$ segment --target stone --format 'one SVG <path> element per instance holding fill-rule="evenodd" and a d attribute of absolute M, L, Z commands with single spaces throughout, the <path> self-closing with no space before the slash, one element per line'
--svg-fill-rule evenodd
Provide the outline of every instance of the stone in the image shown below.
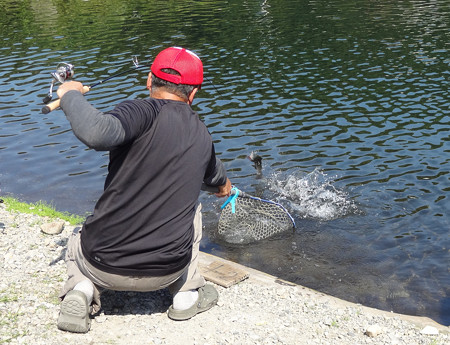
<path fill-rule="evenodd" d="M 420 333 L 426 335 L 439 335 L 439 332 L 437 328 L 430 326 L 425 326 L 421 331 Z"/>
<path fill-rule="evenodd" d="M 365 334 L 366 335 L 373 338 L 377 336 L 382 333 L 382 329 L 381 328 L 378 324 L 375 324 L 370 326 L 366 329 Z"/>
<path fill-rule="evenodd" d="M 42 232 L 51 235 L 55 235 L 59 234 L 63 231 L 64 227 L 64 221 L 54 221 L 56 222 L 46 223 L 41 225 L 40 227 Z"/>

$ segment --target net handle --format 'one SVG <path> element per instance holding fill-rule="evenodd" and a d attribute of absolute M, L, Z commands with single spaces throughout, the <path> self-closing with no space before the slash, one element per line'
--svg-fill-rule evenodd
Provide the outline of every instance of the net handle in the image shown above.
<path fill-rule="evenodd" d="M 231 203 L 232 212 L 234 215 L 235 211 L 235 201 L 238 196 L 240 191 L 236 187 L 232 187 L 231 191 L 231 195 L 229 197 L 221 207 L 221 209 L 225 208 L 227 204 Z"/>

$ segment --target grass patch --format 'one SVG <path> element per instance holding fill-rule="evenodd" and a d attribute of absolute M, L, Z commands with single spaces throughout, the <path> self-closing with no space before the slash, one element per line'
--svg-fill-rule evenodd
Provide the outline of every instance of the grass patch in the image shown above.
<path fill-rule="evenodd" d="M 29 203 L 21 202 L 16 199 L 12 197 L 2 197 L 3 201 L 5 202 L 7 211 L 14 211 L 22 213 L 34 214 L 43 217 L 47 217 L 51 219 L 59 219 L 67 221 L 72 225 L 76 225 L 80 224 L 84 221 L 83 217 L 76 215 L 70 214 L 67 212 L 60 212 L 55 210 L 52 206 L 40 201 L 36 203 Z"/>
<path fill-rule="evenodd" d="M 19 311 L 15 312 L 10 309 L 16 309 L 16 306 L 8 306 L 5 304 L 17 302 L 20 299 L 17 293 L 15 284 L 13 283 L 6 289 L 0 291 L 0 303 L 5 305 L 0 310 L 0 329 L 2 330 L 0 333 L 0 344 L 9 343 L 20 336 L 20 332 L 17 331 L 18 321 L 20 315 Z"/>
<path fill-rule="evenodd" d="M 6 332 L 1 334 L 0 343 L 1 344 L 11 343 L 14 339 L 27 334 L 24 331 L 20 332 L 17 329 L 19 316 L 22 314 L 11 312 L 7 312 L 7 313 L 0 315 L 0 328 L 5 328 Z"/>
<path fill-rule="evenodd" d="M 5 296 L 0 296 L 0 303 L 18 302 L 16 301 L 18 301 L 18 297 L 15 295 L 3 295 Z"/>

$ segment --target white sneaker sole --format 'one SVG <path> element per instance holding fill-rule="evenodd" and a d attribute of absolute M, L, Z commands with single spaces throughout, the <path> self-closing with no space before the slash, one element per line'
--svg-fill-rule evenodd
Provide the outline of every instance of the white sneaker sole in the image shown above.
<path fill-rule="evenodd" d="M 61 304 L 61 308 L 57 324 L 58 328 L 62 330 L 71 332 L 76 333 L 85 333 L 89 331 L 90 327 L 91 321 L 89 317 L 89 307 L 86 296 L 83 292 L 75 290 L 71 290 L 65 297 Z"/>

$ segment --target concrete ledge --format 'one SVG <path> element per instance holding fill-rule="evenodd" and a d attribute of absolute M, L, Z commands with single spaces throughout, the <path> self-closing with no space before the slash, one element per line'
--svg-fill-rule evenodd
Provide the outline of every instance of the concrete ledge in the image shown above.
<path fill-rule="evenodd" d="M 267 286 L 285 285 L 295 287 L 301 296 L 304 296 L 310 299 L 313 298 L 318 302 L 325 302 L 332 306 L 337 308 L 354 307 L 359 309 L 366 314 L 371 315 L 378 315 L 390 318 L 396 317 L 402 320 L 412 323 L 418 327 L 423 328 L 426 326 L 431 326 L 437 328 L 441 333 L 450 334 L 450 327 L 442 325 L 427 317 L 415 316 L 395 313 L 364 306 L 363 305 L 347 301 L 331 296 L 303 286 L 295 284 L 257 270 L 227 260 L 204 252 L 200 252 L 199 265 L 201 270 L 215 262 L 220 262 L 236 268 L 237 271 L 241 272 L 243 271 L 248 273 L 248 277 L 242 283 L 259 284 Z"/>

